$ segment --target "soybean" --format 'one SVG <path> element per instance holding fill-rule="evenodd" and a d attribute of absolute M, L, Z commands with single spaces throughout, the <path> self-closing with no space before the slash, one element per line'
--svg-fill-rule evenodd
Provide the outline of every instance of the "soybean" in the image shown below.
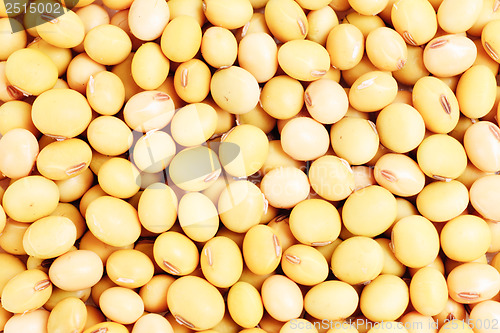
<path fill-rule="evenodd" d="M 372 185 L 359 190 L 350 195 L 347 199 L 342 210 L 342 220 L 346 228 L 354 234 L 361 236 L 373 237 L 379 235 L 390 227 L 396 219 L 397 209 L 397 203 L 393 194 L 383 187 L 376 185 Z"/>
<path fill-rule="evenodd" d="M 130 30 L 134 36 L 144 41 L 150 41 L 160 37 L 168 22 L 170 17 L 170 12 L 169 7 L 165 2 L 148 0 L 134 0 L 131 4 L 128 14 L 128 18 Z"/>
<path fill-rule="evenodd" d="M 283 167 L 274 168 L 264 176 L 261 182 L 260 187 L 269 204 L 277 208 L 291 208 L 301 201 L 305 200 L 309 194 L 310 190 L 310 185 L 306 174 L 298 168 L 294 166 L 287 166 Z"/>
<path fill-rule="evenodd" d="M 485 263 L 470 262 L 458 266 L 449 273 L 447 280 L 450 297 L 457 302 L 465 304 L 477 303 L 491 298 L 497 294 L 500 289 L 500 273 L 493 267 Z"/>
<path fill-rule="evenodd" d="M 228 310 L 233 320 L 239 325 L 245 328 L 252 328 L 259 323 L 263 315 L 263 306 L 261 297 L 257 289 L 247 282 L 239 281 L 230 288 L 227 297 L 227 302 Z"/>
<path fill-rule="evenodd" d="M 191 329 L 204 330 L 212 328 L 216 325 L 223 319 L 225 311 L 223 298 L 219 291 L 212 285 L 204 279 L 194 276 L 186 276 L 178 279 L 172 283 L 167 294 L 167 301 L 170 311 L 177 322 Z M 177 302 L 180 298 L 184 302 Z"/>
<path fill-rule="evenodd" d="M 272 275 L 265 280 L 262 286 L 261 293 L 264 306 L 267 312 L 275 319 L 281 321 L 286 321 L 297 318 L 299 317 L 303 309 L 303 300 L 301 291 L 297 284 L 285 276 L 277 274 L 279 275 Z"/>
<path fill-rule="evenodd" d="M 365 46 L 363 33 L 355 25 L 344 23 L 332 28 L 327 37 L 326 44 L 326 48 L 330 56 L 331 65 L 341 70 L 348 70 L 354 68 L 361 60 L 363 56 Z"/>
<path fill-rule="evenodd" d="M 87 33 L 84 40 L 84 48 L 89 57 L 98 63 L 104 65 L 115 65 L 124 61 L 130 53 L 132 48 L 132 43 L 130 37 L 122 29 L 110 24 L 104 24 L 94 28 Z"/>
<path fill-rule="evenodd" d="M 498 153 L 500 148 L 500 129 L 496 124 L 486 121 L 478 121 L 470 126 L 465 132 L 463 141 L 465 150 L 470 161 L 479 169 L 484 172 L 496 172 L 500 170 L 500 161 Z M 479 149 L 476 147 L 482 147 Z"/>
<path fill-rule="evenodd" d="M 440 235 L 442 249 L 448 258 L 463 262 L 473 261 L 486 253 L 490 247 L 491 241 L 491 234 L 487 223 L 479 217 L 472 215 L 461 215 L 447 222 L 443 228 Z M 463 250 L 467 247 L 467 251 Z"/>
<path fill-rule="evenodd" d="M 406 153 L 418 147 L 424 138 L 426 128 L 424 120 L 420 113 L 416 109 L 410 105 L 402 103 L 392 103 L 384 108 L 377 116 L 376 127 L 380 140 L 381 144 L 395 152 L 400 153 Z"/>
<path fill-rule="evenodd" d="M 455 34 L 451 34 L 432 39 L 426 46 L 424 50 L 423 58 L 425 66 L 430 72 L 436 76 L 443 77 L 451 77 L 462 73 L 469 68 L 473 64 L 477 54 L 477 49 L 474 43 L 468 37 Z"/>
<path fill-rule="evenodd" d="M 30 270 L 26 270 L 18 274 L 8 281 L 2 290 L 1 299 L 2 307 L 6 310 L 13 313 L 22 313 L 37 309 L 43 305 L 49 298 L 52 292 L 52 284 L 46 273 L 36 269 L 32 269 Z"/>
<path fill-rule="evenodd" d="M 305 81 L 314 81 L 324 76 L 330 67 L 330 61 L 328 51 L 321 45 L 308 40 L 293 40 L 285 43 L 279 48 L 278 55 L 278 63 L 285 73 L 298 80 Z"/>
<path fill-rule="evenodd" d="M 181 276 L 190 274 L 195 270 L 199 262 L 199 254 L 195 244 L 187 237 L 175 231 L 168 231 L 159 235 L 155 240 L 153 250 L 154 254 L 154 258 L 158 266 L 168 273 L 174 275 L 179 275 Z"/>
<path fill-rule="evenodd" d="M 341 320 L 352 315 L 358 306 L 359 297 L 355 289 L 349 284 L 345 282 L 333 280 L 329 280 L 316 285 L 307 292 L 304 298 L 304 307 L 307 312 L 308 313 L 317 318 L 322 318 L 334 321 Z"/>
<path fill-rule="evenodd" d="M 201 193 L 191 192 L 192 193 L 187 193 L 180 199 L 178 209 L 178 217 L 180 226 L 186 235 L 193 240 L 199 242 L 204 242 L 208 241 L 214 237 L 219 227 L 219 218 L 216 207 L 209 198 Z M 192 207 L 199 207 L 199 209 L 193 211 Z"/>
<path fill-rule="evenodd" d="M 258 104 L 260 92 L 258 83 L 255 77 L 248 71 L 238 66 L 231 66 L 231 67 L 220 69 L 213 75 L 210 84 L 210 91 L 215 102 L 224 110 L 230 113 L 237 114 L 242 114 L 250 111 Z"/>
<path fill-rule="evenodd" d="M 286 123 L 281 132 L 281 144 L 284 152 L 291 156 L 295 160 L 303 161 L 314 160 L 322 156 L 327 152 L 330 142 L 327 129 L 322 124 L 308 117 L 296 117 Z"/>
<path fill-rule="evenodd" d="M 49 316 L 47 324 L 47 333 L 61 333 L 71 331 L 83 331 L 87 317 L 87 310 L 84 302 L 77 298 L 70 297 L 60 301 L 52 310 Z"/>
<path fill-rule="evenodd" d="M 239 233 L 244 233 L 254 226 L 260 223 L 261 218 L 268 208 L 267 202 L 259 188 L 254 184 L 246 180 L 232 182 L 224 187 L 218 198 L 217 209 L 219 215 L 222 223 L 231 231 Z"/>
<path fill-rule="evenodd" d="M 37 96 L 53 87 L 57 81 L 58 75 L 57 67 L 51 59 L 39 50 L 26 48 L 27 49 L 20 49 L 10 54 L 6 62 L 5 70 L 5 74 L 12 87 L 27 96 L 32 95 Z M 34 76 L 38 80 L 31 80 Z"/>
<path fill-rule="evenodd" d="M 232 240 L 224 236 L 212 237 L 208 242 L 206 242 L 201 251 L 200 260 L 200 264 L 203 274 L 208 281 L 215 286 L 221 288 L 228 288 L 235 284 L 239 279 L 243 270 L 243 260 L 241 252 L 236 243 Z"/>
<path fill-rule="evenodd" d="M 382 249 L 378 243 L 369 237 L 359 236 L 355 236 L 345 240 L 334 250 L 331 261 L 331 266 L 333 274 L 340 280 L 353 285 L 367 282 L 376 278 L 381 272 L 383 268 L 384 254 Z"/>
<path fill-rule="evenodd" d="M 292 0 L 269 0 L 265 7 L 265 22 L 273 36 L 274 36 L 279 40 L 283 42 L 299 39 L 304 39 L 309 31 L 309 26 L 306 15 L 298 3 Z"/>
<path fill-rule="evenodd" d="M 494 199 L 498 194 L 498 185 L 500 182 L 500 175 L 484 175 L 475 181 L 470 188 L 470 201 L 472 205 L 484 218 L 489 219 L 495 221 L 499 220 L 500 216 L 500 210 Z"/>
<path fill-rule="evenodd" d="M 436 258 L 439 252 L 439 236 L 436 229 L 430 221 L 422 216 L 414 215 L 401 218 L 394 226 L 391 235 L 391 247 L 397 259 L 406 266 L 416 268 L 423 267 L 431 264 Z"/>
<path fill-rule="evenodd" d="M 259 83 L 266 82 L 274 76 L 278 68 L 278 49 L 276 44 L 271 36 L 264 32 L 255 32 L 244 36 L 239 43 L 237 50 L 238 61 L 241 67 L 253 74 Z M 226 61 L 222 64 L 225 66 L 230 66 L 234 63 L 234 59 L 232 62 Z M 217 68 L 222 66 L 217 66 L 211 65 Z M 210 63 L 210 58 L 206 61 Z M 203 51 L 203 43 L 202 45 L 202 53 Z M 214 29 L 214 27 L 208 29 Z"/>
<path fill-rule="evenodd" d="M 381 70 L 390 71 L 394 71 L 403 68 L 407 60 L 407 47 L 404 40 L 396 31 L 386 27 L 379 27 L 370 32 L 366 38 L 366 52 L 370 60 L 375 66 Z M 379 52 L 380 48 L 384 49 L 383 53 Z"/>
<path fill-rule="evenodd" d="M 431 40 L 435 36 L 438 27 L 436 14 L 432 6 L 428 1 L 420 0 L 415 1 L 407 0 L 397 1 L 397 5 L 392 7 L 390 14 L 391 20 L 394 26 L 395 30 L 401 34 L 403 38 L 409 45 L 416 46 L 424 44 Z"/>
<path fill-rule="evenodd" d="M 372 281 L 362 290 L 359 303 L 361 311 L 369 320 L 376 321 L 388 321 L 395 320 L 403 314 L 409 302 L 409 292 L 408 287 L 404 281 L 399 277 L 389 274 L 382 274 Z"/>
<path fill-rule="evenodd" d="M 282 249 L 279 238 L 271 227 L 264 225 L 256 225 L 248 230 L 243 241 L 242 252 L 245 264 L 253 273 L 260 275 L 270 274 L 278 267 L 282 254 Z"/>
<path fill-rule="evenodd" d="M 396 97 L 398 88 L 397 82 L 391 75 L 386 72 L 378 71 L 372 71 L 360 76 L 352 85 L 349 91 L 349 100 L 352 106 L 357 110 L 364 112 L 378 111 L 393 102 Z"/>
<path fill-rule="evenodd" d="M 448 289 L 445 278 L 441 272 L 434 268 L 430 267 L 423 267 L 416 272 L 410 283 L 410 292 L 411 302 L 415 309 L 421 314 L 427 316 L 434 316 L 440 313 L 445 308 L 448 297 Z M 422 295 L 429 295 L 431 296 L 424 297 Z"/>
<path fill-rule="evenodd" d="M 469 198 L 467 188 L 461 183 L 455 180 L 443 181 L 433 182 L 424 187 L 424 189 L 418 194 L 416 202 L 417 207 L 421 215 L 434 222 L 444 222 L 456 217 L 462 213 L 466 209 L 469 202 Z"/>

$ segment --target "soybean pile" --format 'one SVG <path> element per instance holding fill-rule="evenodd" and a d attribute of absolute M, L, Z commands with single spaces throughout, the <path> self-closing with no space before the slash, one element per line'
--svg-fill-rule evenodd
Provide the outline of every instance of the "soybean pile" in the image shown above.
<path fill-rule="evenodd" d="M 0 0 L 0 331 L 7 333 L 283 333 L 433 333 L 499 333 L 500 321 L 500 0 L 116 0 L 61 2 L 73 10 L 52 11 L 62 5 L 54 0 L 19 0 L 15 3 Z"/>

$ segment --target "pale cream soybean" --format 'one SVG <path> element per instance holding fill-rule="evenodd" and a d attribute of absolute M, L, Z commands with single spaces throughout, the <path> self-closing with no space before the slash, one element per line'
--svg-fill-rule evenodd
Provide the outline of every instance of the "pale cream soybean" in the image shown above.
<path fill-rule="evenodd" d="M 381 144 L 395 152 L 400 153 L 406 153 L 416 148 L 423 141 L 425 134 L 425 123 L 423 117 L 415 108 L 410 105 L 402 103 L 392 103 L 384 108 L 377 116 L 376 125 Z"/>
<path fill-rule="evenodd" d="M 267 204 L 262 193 L 258 187 L 250 181 L 244 180 L 240 180 L 225 185 L 219 196 L 217 204 L 217 209 L 222 223 L 230 230 L 234 232 L 243 233 L 247 232 L 250 228 L 260 223 L 261 218 L 267 208 Z"/>
<path fill-rule="evenodd" d="M 355 236 L 345 240 L 334 250 L 331 261 L 331 266 L 333 274 L 340 280 L 353 285 L 367 282 L 373 280 L 380 274 L 383 268 L 384 254 L 382 249 L 378 243 L 369 237 L 361 236 Z"/>
<path fill-rule="evenodd" d="M 440 5 L 437 11 L 437 17 L 439 25 L 442 29 L 449 33 L 460 33 L 469 30 L 474 24 L 480 16 L 483 4 L 483 1 L 454 1 L 444 0 Z"/>
<path fill-rule="evenodd" d="M 231 66 L 231 67 L 220 69 L 213 75 L 210 84 L 210 91 L 215 102 L 223 109 L 228 112 L 235 114 L 242 114 L 251 111 L 257 104 L 259 100 L 260 89 L 256 79 L 249 71 L 237 66 Z"/>
<path fill-rule="evenodd" d="M 37 96 L 53 87 L 57 81 L 58 73 L 57 67 L 51 59 L 39 50 L 31 49 L 20 49 L 10 54 L 6 62 L 5 73 L 8 80 L 12 86 L 13 86 L 23 94 L 27 95 L 35 95 Z M 32 80 L 32 77 L 40 78 L 37 80 Z"/>
<path fill-rule="evenodd" d="M 84 172 L 89 167 L 92 156 L 92 152 L 90 147 L 85 141 L 74 138 L 53 142 L 44 147 L 38 154 L 36 166 L 41 175 L 49 179 L 56 180 L 65 180 L 78 175 Z"/>
<path fill-rule="evenodd" d="M 278 68 L 278 48 L 272 36 L 264 32 L 256 32 L 245 35 L 238 44 L 237 52 L 238 62 L 240 66 L 250 72 L 256 78 L 259 83 L 266 82 L 274 76 Z M 230 64 L 229 61 L 225 62 L 223 66 L 230 66 L 233 64 L 234 60 Z M 203 43 L 202 45 L 202 53 L 203 51 Z"/>
<path fill-rule="evenodd" d="M 92 251 L 86 250 L 74 250 L 66 253 L 56 259 L 49 268 L 48 274 L 53 284 L 64 291 L 77 291 L 92 287 L 100 281 L 103 275 L 104 266 L 101 260 L 97 254 Z"/>
<path fill-rule="evenodd" d="M 227 302 L 228 310 L 233 320 L 239 325 L 245 328 L 251 328 L 256 326 L 262 318 L 263 314 L 263 306 L 261 297 L 257 289 L 250 284 L 246 282 L 239 281 L 230 288 L 227 297 Z"/>
<path fill-rule="evenodd" d="M 199 262 L 199 253 L 194 242 L 184 235 L 174 231 L 168 231 L 161 234 L 155 239 L 153 250 L 154 254 L 154 258 L 158 266 L 168 273 L 171 274 L 181 276 L 190 274 L 195 270 Z"/>
<path fill-rule="evenodd" d="M 301 290 L 297 284 L 285 276 L 277 274 L 269 277 L 265 280 L 262 286 L 261 293 L 264 307 L 269 314 L 275 319 L 281 321 L 286 321 L 297 318 L 299 317 L 303 309 L 303 299 Z"/>
<path fill-rule="evenodd" d="M 364 38 L 362 32 L 355 25 L 344 23 L 332 28 L 327 37 L 326 44 L 326 48 L 330 56 L 331 65 L 341 70 L 346 70 L 351 69 L 357 65 L 362 59 L 365 47 Z"/>
<path fill-rule="evenodd" d="M 203 10 L 207 20 L 215 26 L 220 26 L 229 29 L 236 29 L 242 27 L 250 20 L 253 13 L 253 7 L 249 0 L 205 0 L 204 3 Z"/>
<path fill-rule="evenodd" d="M 456 267 L 448 274 L 447 281 L 450 297 L 457 302 L 465 304 L 477 303 L 489 299 L 497 294 L 500 289 L 500 274 L 495 268 L 488 264 L 484 263 L 472 263 L 466 263 Z"/>
<path fill-rule="evenodd" d="M 484 172 L 496 172 L 500 170 L 500 156 L 499 152 L 500 146 L 500 129 L 496 124 L 486 121 L 478 121 L 470 126 L 465 132 L 463 141 L 464 147 L 470 161 L 479 169 Z"/>
<path fill-rule="evenodd" d="M 433 75 L 441 77 L 451 77 L 462 73 L 469 68 L 473 64 L 477 54 L 477 49 L 474 43 L 468 37 L 457 34 L 451 34 L 432 39 L 425 47 L 423 56 L 425 66 Z"/>
<path fill-rule="evenodd" d="M 301 244 L 296 244 L 287 248 L 283 253 L 283 258 L 281 262 L 281 266 L 285 274 L 296 283 L 309 286 L 313 286 L 326 280 L 329 271 L 329 267 L 328 263 L 322 254 L 316 249 L 314 247 Z"/>
<path fill-rule="evenodd" d="M 465 72 L 460 78 L 457 86 L 456 93 L 457 98 L 460 107 L 460 111 L 466 116 L 473 119 L 480 118 L 488 114 L 495 104 L 496 88 L 496 80 L 494 75 L 485 65 L 474 65 Z"/>
<path fill-rule="evenodd" d="M 285 43 L 278 49 L 278 63 L 285 73 L 298 80 L 305 81 L 314 81 L 324 76 L 330 67 L 330 61 L 328 51 L 321 45 L 309 40 L 293 40 Z"/>
<path fill-rule="evenodd" d="M 115 322 L 123 324 L 131 324 L 137 321 L 142 315 L 144 311 L 144 303 L 138 294 L 131 289 L 120 287 L 112 287 L 103 292 L 99 300 L 99 306 L 105 316 Z"/>
<path fill-rule="evenodd" d="M 61 216 L 49 216 L 38 220 L 31 224 L 26 231 L 23 238 L 23 246 L 28 255 L 43 259 L 54 258 L 59 256 L 70 250 L 76 240 L 77 232 L 76 228 L 72 221 L 69 218 Z"/>
<path fill-rule="evenodd" d="M 87 317 L 87 310 L 83 301 L 77 298 L 69 297 L 62 300 L 54 307 L 50 313 L 47 324 L 47 333 L 61 333 L 69 331 L 83 331 Z"/>
<path fill-rule="evenodd" d="M 342 210 L 342 219 L 345 226 L 348 230 L 354 234 L 361 236 L 373 237 L 379 235 L 390 227 L 396 219 L 397 211 L 397 203 L 393 194 L 383 187 L 376 185 L 372 185 L 359 190 L 355 192 L 347 198 Z"/>
<path fill-rule="evenodd" d="M 154 173 L 161 172 L 168 166 L 175 155 L 176 149 L 175 143 L 171 136 L 167 133 L 162 131 L 151 131 L 139 138 L 135 144 L 132 151 L 133 160 L 138 169 L 147 173 Z"/>
<path fill-rule="evenodd" d="M 361 311 L 368 319 L 376 322 L 381 321 L 388 321 L 395 320 L 403 314 L 409 302 L 409 289 L 405 282 L 399 277 L 389 274 L 382 274 L 372 281 L 362 290 L 359 303 Z"/>
<path fill-rule="evenodd" d="M 204 242 L 208 241 L 214 237 L 219 227 L 219 219 L 216 207 L 208 197 L 201 193 L 191 192 L 186 194 L 179 200 L 178 213 L 179 224 L 186 235 L 193 240 L 199 242 Z M 197 209 L 193 211 L 193 207 L 197 207 Z"/>
<path fill-rule="evenodd" d="M 211 73 L 209 67 L 202 61 L 198 59 L 192 59 L 179 65 L 176 70 L 174 76 L 174 86 L 176 94 L 184 101 L 187 103 L 198 103 L 204 101 L 208 95 L 210 90 Z M 180 104 L 175 106 L 181 106 Z"/>
<path fill-rule="evenodd" d="M 281 144 L 284 152 L 286 153 L 296 160 L 303 161 L 314 160 L 322 156 L 327 152 L 330 142 L 328 132 L 324 126 L 324 125 L 311 118 L 305 117 L 297 117 L 287 122 L 281 132 Z"/>
<path fill-rule="evenodd" d="M 87 33 L 84 40 L 84 47 L 86 52 L 90 58 L 99 63 L 105 65 L 115 65 L 120 63 L 125 60 L 130 53 L 132 48 L 132 43 L 129 36 L 122 29 L 110 24 L 104 24 L 94 28 Z"/>
<path fill-rule="evenodd" d="M 243 241 L 242 252 L 245 265 L 254 273 L 260 275 L 270 274 L 277 268 L 281 260 L 282 252 L 280 241 L 274 230 L 270 227 L 266 225 L 257 225 L 248 230 Z"/>
<path fill-rule="evenodd" d="M 469 197 L 467 189 L 463 184 L 455 180 L 449 181 L 441 181 L 433 182 L 425 186 L 423 190 L 418 194 L 416 202 L 417 207 L 421 215 L 434 222 L 445 222 L 463 213 L 469 202 Z"/>
<path fill-rule="evenodd" d="M 297 204 L 292 210 L 290 214 L 289 221 L 290 229 L 294 237 L 300 242 L 307 245 L 314 246 L 326 245 L 336 240 L 340 233 L 340 216 L 336 208 L 332 204 L 325 200 L 319 199 L 307 199 Z"/>
<path fill-rule="evenodd" d="M 434 77 L 427 76 L 421 78 L 415 83 L 412 94 L 413 105 L 420 113 L 425 122 L 426 128 L 435 133 L 447 133 L 454 129 L 458 122 L 460 114 L 458 101 L 454 93 L 445 83 Z"/>
<path fill-rule="evenodd" d="M 146 254 L 134 249 L 122 249 L 114 252 L 109 256 L 106 262 L 106 272 L 108 277 L 119 286 L 130 288 L 132 289 L 141 287 L 150 281 L 154 273 L 154 267 L 152 262 Z"/>
<path fill-rule="evenodd" d="M 23 177 L 29 175 L 34 165 L 37 156 L 39 152 L 39 145 L 34 135 L 26 129 L 20 128 L 15 128 L 3 134 L 0 140 L 0 172 L 7 177 L 14 179 Z"/>
<path fill-rule="evenodd" d="M 386 72 L 378 71 L 372 71 L 360 76 L 352 85 L 349 91 L 349 100 L 352 106 L 357 110 L 365 112 L 371 112 L 380 110 L 393 102 L 396 97 L 398 89 L 397 81 L 391 75 Z"/>
<path fill-rule="evenodd" d="M 487 23 L 484 27 L 481 33 L 481 38 L 482 44 L 484 48 L 490 57 L 495 61 L 500 63 L 500 57 L 499 53 L 500 45 L 500 41 L 497 33 L 495 33 L 500 25 L 500 19 L 496 19 Z"/>
<path fill-rule="evenodd" d="M 16 221 L 23 222 L 32 222 L 38 219 L 49 215 L 56 209 L 59 199 L 59 191 L 56 184 L 53 181 L 41 176 L 27 176 L 14 181 L 7 189 L 3 195 L 2 204 L 4 210 L 7 215 Z"/>
<path fill-rule="evenodd" d="M 185 16 L 180 16 L 173 19 L 167 24 L 161 35 L 161 48 L 166 57 L 171 61 L 178 62 L 184 62 L 193 58 L 200 48 L 202 37 L 202 32 L 199 24 L 196 19 L 190 16 L 184 15 Z"/>
<path fill-rule="evenodd" d="M 286 166 L 272 169 L 263 178 L 260 185 L 262 191 L 269 204 L 277 208 L 291 208 L 301 201 L 305 200 L 308 196 L 310 192 L 310 185 L 307 175 L 300 169 L 294 166 Z"/>
<path fill-rule="evenodd" d="M 333 149 L 337 156 L 345 160 L 352 165 L 360 165 L 369 162 L 376 154 L 379 147 L 379 137 L 374 123 L 366 119 L 350 117 L 345 117 L 332 126 L 330 132 L 330 139 Z"/>
<path fill-rule="evenodd" d="M 399 32 L 408 44 L 415 46 L 424 44 L 432 39 L 436 33 L 438 27 L 436 14 L 432 6 L 428 1 L 422 0 L 413 1 L 409 0 L 404 0 L 400 1 L 397 1 L 397 5 L 392 7 L 390 14 L 391 20 L 396 31 Z"/>
<path fill-rule="evenodd" d="M 191 329 L 204 330 L 212 328 L 222 320 L 225 312 L 224 305 L 224 301 L 219 291 L 212 285 L 204 279 L 194 276 L 186 276 L 178 279 L 171 285 L 167 294 L 167 301 L 170 311 L 177 322 Z"/>
<path fill-rule="evenodd" d="M 410 293 L 411 303 L 418 312 L 426 316 L 434 316 L 440 313 L 445 308 L 448 297 L 448 289 L 444 275 L 436 269 L 431 267 L 423 267 L 416 272 L 412 278 L 409 289 Z"/>
<path fill-rule="evenodd" d="M 131 5 L 128 14 L 128 19 L 131 33 L 141 40 L 150 41 L 160 37 L 168 22 L 170 17 L 170 12 L 169 7 L 164 1 L 140 0 L 134 0 Z"/>
<path fill-rule="evenodd" d="M 312 118 L 323 124 L 332 124 L 342 119 L 347 112 L 349 104 L 347 94 L 340 84 L 333 80 L 327 79 L 320 79 L 310 83 L 307 87 L 304 93 L 304 97 L 305 105 Z"/>
<path fill-rule="evenodd" d="M 387 27 L 380 27 L 370 32 L 366 38 L 366 52 L 370 60 L 375 66 L 381 70 L 390 71 L 394 71 L 402 68 L 406 64 L 408 53 L 406 44 L 403 38 L 394 30 Z M 384 52 L 380 52 L 379 49 L 384 49 Z"/>
<path fill-rule="evenodd" d="M 500 218 L 500 210 L 494 199 L 498 194 L 498 185 L 500 182 L 500 175 L 486 175 L 479 178 L 474 182 L 470 188 L 470 201 L 475 210 L 479 212 L 485 219 L 496 221 Z"/>
<path fill-rule="evenodd" d="M 313 41 L 324 46 L 325 46 L 327 38 L 329 33 L 333 27 L 339 24 L 339 21 L 336 12 L 329 6 L 325 6 L 311 11 L 307 14 L 309 29 L 306 39 Z"/>
<path fill-rule="evenodd" d="M 336 156 L 330 155 L 326 155 L 319 158 L 312 163 L 309 170 L 308 175 L 311 186 L 314 191 L 325 199 L 335 201 L 342 200 L 348 197 L 355 189 L 355 179 L 353 171 L 347 161 Z"/>
<path fill-rule="evenodd" d="M 89 105 L 84 96 L 75 90 L 67 89 L 53 89 L 45 92 L 38 96 L 33 103 L 32 112 L 32 119 L 34 124 L 41 133 L 57 138 L 72 138 L 82 133 L 88 126 L 91 120 L 92 113 Z"/>
<path fill-rule="evenodd" d="M 265 21 L 271 33 L 280 41 L 285 42 L 292 40 L 305 38 L 309 29 L 307 18 L 303 10 L 297 2 L 290 0 L 270 0 L 266 3 L 264 15 L 265 15 Z"/>
<path fill-rule="evenodd" d="M 105 195 L 94 200 L 88 206 L 85 215 L 88 227 L 96 237 L 103 242 L 110 245 L 119 247 L 129 245 L 133 243 L 140 237 L 141 227 L 136 209 L 126 201 L 115 197 Z"/>
<path fill-rule="evenodd" d="M 271 117 L 278 119 L 289 119 L 299 114 L 304 104 L 304 89 L 299 81 L 286 75 L 278 75 L 268 80 L 262 89 L 259 100 L 262 107 Z"/>
<path fill-rule="evenodd" d="M 359 297 L 355 289 L 349 284 L 345 282 L 333 280 L 327 280 L 311 288 L 306 294 L 304 298 L 304 308 L 308 313 L 317 318 L 322 318 L 334 321 L 337 321 L 348 317 L 354 313 L 358 305 Z"/>
<path fill-rule="evenodd" d="M 22 313 L 37 309 L 43 305 L 49 298 L 52 292 L 52 284 L 47 275 L 47 274 L 39 270 L 34 269 L 32 270 L 26 270 L 16 275 L 4 286 L 1 297 L 1 303 L 3 308 L 8 311 L 14 313 Z"/>
<path fill-rule="evenodd" d="M 208 242 L 206 242 L 201 251 L 200 260 L 200 264 L 204 277 L 215 286 L 221 288 L 227 288 L 232 286 L 239 280 L 243 270 L 243 260 L 241 252 L 237 244 L 232 240 L 224 236 L 212 237 Z"/>
<path fill-rule="evenodd" d="M 420 169 L 417 163 L 406 155 L 388 153 L 379 158 L 374 167 L 374 176 L 378 184 L 389 190 L 393 194 L 405 197 L 418 194 L 423 188 L 425 184 L 425 175 Z"/>
<path fill-rule="evenodd" d="M 439 240 L 439 236 L 436 229 L 430 221 L 423 216 L 415 215 L 410 215 L 399 220 L 392 229 L 391 240 L 391 246 L 397 259 L 406 266 L 416 268 L 427 266 L 435 260 L 439 252 L 440 247 Z"/>
<path fill-rule="evenodd" d="M 238 49 L 238 44 L 236 38 L 231 31 L 225 28 L 217 26 L 212 26 L 203 33 L 201 44 L 201 52 L 206 62 L 211 66 L 215 68 L 230 66 L 234 63 L 239 54 Z"/>
<path fill-rule="evenodd" d="M 170 62 L 163 54 L 159 45 L 155 43 L 151 42 L 150 43 L 146 43 L 140 46 L 134 54 L 132 61 L 131 68 L 132 77 L 133 77 L 138 86 L 146 90 L 153 90 L 159 87 L 164 82 L 168 75 L 170 67 Z"/>
<path fill-rule="evenodd" d="M 448 180 L 458 178 L 463 172 L 467 165 L 467 157 L 465 149 L 457 139 L 445 134 L 434 134 L 425 138 L 419 146 L 417 152 L 417 162 L 424 173 L 428 176 L 437 180 Z"/>

